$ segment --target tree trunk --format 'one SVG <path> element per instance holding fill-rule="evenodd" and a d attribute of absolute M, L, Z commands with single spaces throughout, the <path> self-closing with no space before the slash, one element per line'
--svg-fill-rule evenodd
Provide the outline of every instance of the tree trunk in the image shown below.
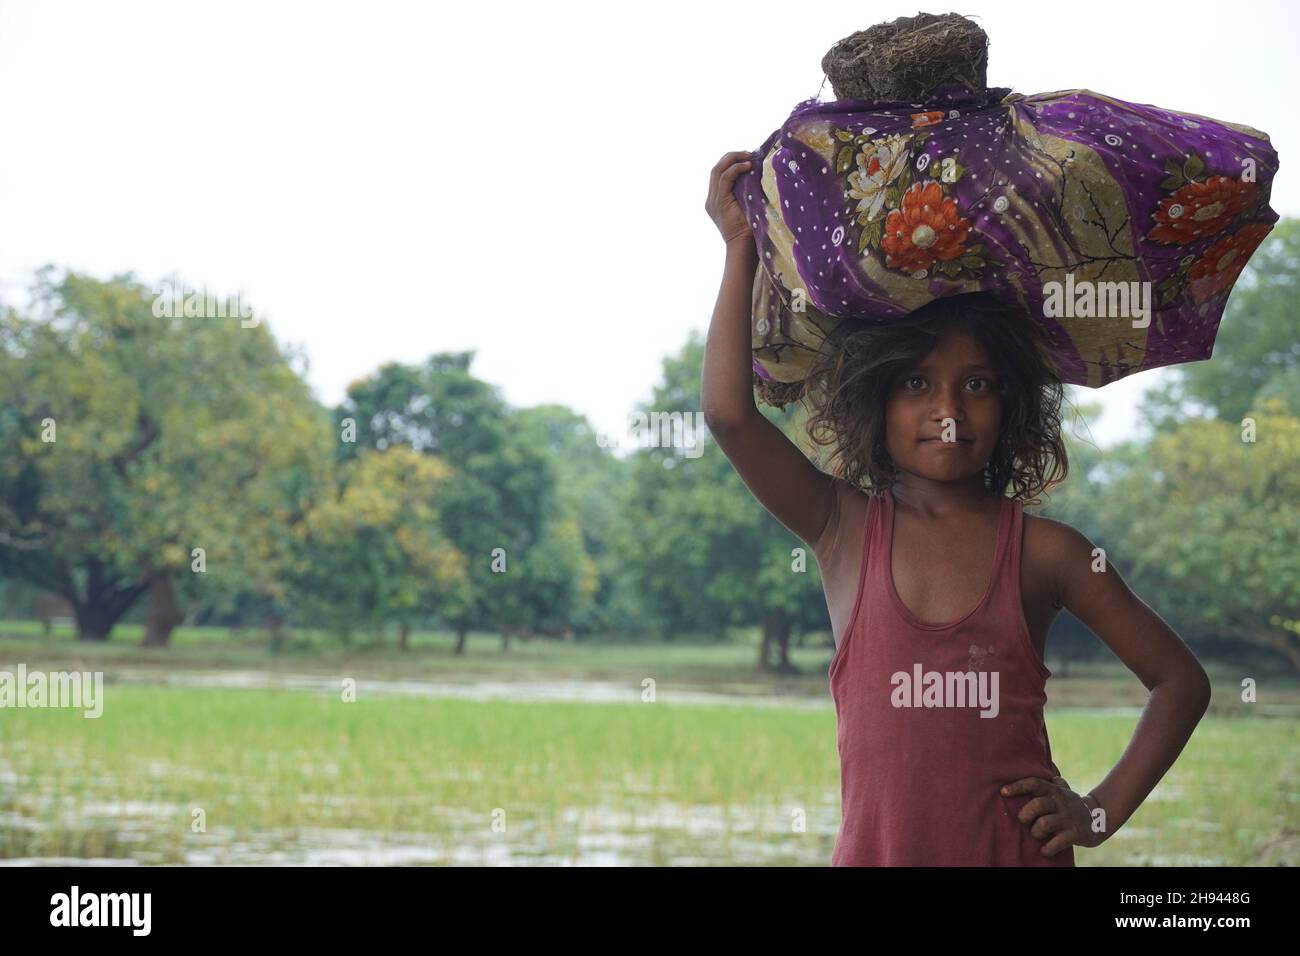
<path fill-rule="evenodd" d="M 788 614 L 784 610 L 777 609 L 769 612 L 763 618 L 763 636 L 759 664 L 760 670 L 770 670 L 784 674 L 799 673 L 789 660 L 790 622 Z M 773 667 L 770 662 L 770 651 L 774 644 L 778 653 L 778 663 Z"/>
<path fill-rule="evenodd" d="M 462 655 L 465 649 L 467 636 L 467 628 L 462 625 L 457 625 L 456 630 L 457 638 L 454 650 L 455 655 Z"/>
<path fill-rule="evenodd" d="M 83 598 L 79 596 L 69 576 L 65 575 L 65 590 L 59 593 L 73 605 L 78 627 L 78 639 L 88 641 L 107 641 L 113 627 L 149 586 L 143 576 L 132 582 L 122 581 L 96 559 L 87 559 L 85 564 L 86 578 Z"/>
<path fill-rule="evenodd" d="M 399 649 L 404 652 L 409 650 L 409 642 L 410 626 L 406 623 L 401 623 L 399 629 Z"/>
<path fill-rule="evenodd" d="M 164 572 L 155 574 L 149 581 L 150 604 L 145 623 L 145 630 L 141 646 L 163 647 L 168 646 L 172 632 L 176 626 L 180 624 L 184 617 L 177 602 L 174 585 L 170 575 Z"/>
<path fill-rule="evenodd" d="M 113 627 L 147 588 L 143 577 L 130 580 L 115 574 L 95 559 L 87 559 L 84 564 L 84 581 L 77 581 L 77 568 L 62 564 L 38 574 L 32 569 L 20 565 L 14 569 L 18 576 L 62 599 L 63 605 L 75 617 L 78 639 L 84 641 L 107 641 Z"/>
<path fill-rule="evenodd" d="M 97 601 L 74 604 L 74 615 L 76 620 L 79 640 L 96 642 L 107 641 L 112 628 L 119 616 L 112 613 L 112 609 Z"/>
<path fill-rule="evenodd" d="M 1270 649 L 1285 657 L 1295 671 L 1300 672 L 1300 636 L 1284 630 L 1243 623 L 1241 627 L 1241 636 L 1244 641 L 1253 645 Z"/>
<path fill-rule="evenodd" d="M 286 637 L 283 626 L 284 622 L 283 618 L 278 614 L 271 612 L 266 615 L 264 625 L 268 633 L 269 641 L 272 651 L 277 652 L 282 651 L 286 645 Z"/>
<path fill-rule="evenodd" d="M 790 637 L 789 628 L 787 625 L 783 634 L 778 634 L 779 662 L 778 666 L 781 672 L 786 673 L 791 673 L 796 670 L 791 663 L 789 658 L 790 644 Z"/>
<path fill-rule="evenodd" d="M 73 612 L 72 606 L 64 599 L 54 594 L 45 593 L 37 597 L 34 605 L 36 614 L 42 624 L 42 632 L 45 637 L 52 636 L 53 620 L 58 617 L 65 616 Z"/>

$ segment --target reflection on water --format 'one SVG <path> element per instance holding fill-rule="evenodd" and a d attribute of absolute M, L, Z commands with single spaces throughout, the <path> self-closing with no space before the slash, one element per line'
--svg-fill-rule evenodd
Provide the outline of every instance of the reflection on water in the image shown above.
<path fill-rule="evenodd" d="M 446 697 L 483 701 L 501 699 L 524 701 L 572 701 L 598 703 L 640 703 L 642 692 L 639 682 L 581 681 L 414 681 L 357 679 L 356 684 L 358 694 Z M 313 690 L 333 694 L 339 693 L 341 677 L 303 674 L 286 674 L 245 671 L 206 672 L 202 671 L 155 673 L 134 671 L 111 675 L 114 682 L 232 689 Z M 771 695 L 755 696 L 666 688 L 661 681 L 656 692 L 656 703 L 789 707 L 813 709 L 828 709 L 833 706 L 829 694 L 820 697 Z"/>
<path fill-rule="evenodd" d="M 74 803 L 45 793 L 39 814 L 0 811 L 0 834 L 12 853 L 0 866 L 61 865 L 301 865 L 305 866 L 484 865 L 670 866 L 751 865 L 827 865 L 838 821 L 834 793 L 826 793 L 827 804 L 810 819 L 806 834 L 780 829 L 791 808 L 773 806 L 740 811 L 709 805 L 683 805 L 663 800 L 628 806 L 565 807 L 543 823 L 514 816 L 506 832 L 495 832 L 483 825 L 482 814 L 449 808 L 428 808 L 436 815 L 451 822 L 454 835 L 437 837 L 416 832 L 377 832 L 361 829 L 304 827 L 243 832 L 216 826 L 203 833 L 186 833 L 177 845 L 176 831 L 188 818 L 187 806 L 126 800 Z M 63 845 L 82 843 L 85 837 L 97 836 L 120 855 L 75 857 L 22 852 L 22 846 L 39 847 L 46 836 L 56 836 Z"/>

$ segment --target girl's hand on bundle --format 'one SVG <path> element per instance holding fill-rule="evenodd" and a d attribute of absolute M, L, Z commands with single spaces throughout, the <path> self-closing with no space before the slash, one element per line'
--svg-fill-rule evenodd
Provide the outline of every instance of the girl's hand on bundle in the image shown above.
<path fill-rule="evenodd" d="M 1084 797 L 1072 791 L 1064 778 L 1057 776 L 1050 780 L 1036 777 L 1023 778 L 1003 787 L 1000 792 L 1004 797 L 1031 793 L 1034 797 L 1019 810 L 1018 819 L 1030 828 L 1031 835 L 1046 842 L 1040 851 L 1046 856 L 1053 856 L 1072 845 L 1094 847 L 1102 843 L 1108 834 L 1103 829 L 1099 832 L 1095 830 L 1093 812 L 1099 807 L 1096 798 L 1091 796 Z"/>
<path fill-rule="evenodd" d="M 750 170 L 753 164 L 750 158 L 753 154 L 748 151 L 733 151 L 724 155 L 713 168 L 710 175 L 709 191 L 705 208 L 717 226 L 728 246 L 734 243 L 753 243 L 752 230 L 741 207 L 734 197 L 733 190 L 736 178 L 741 174 Z"/>

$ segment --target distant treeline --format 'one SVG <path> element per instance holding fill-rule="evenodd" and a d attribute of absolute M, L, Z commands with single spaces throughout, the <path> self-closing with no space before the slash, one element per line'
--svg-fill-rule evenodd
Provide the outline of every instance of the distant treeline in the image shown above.
<path fill-rule="evenodd" d="M 760 666 L 783 667 L 791 640 L 830 642 L 828 618 L 815 559 L 758 505 L 706 433 L 696 433 L 703 344 L 696 334 L 666 363 L 643 414 L 685 425 L 621 454 L 580 415 L 556 404 L 516 410 L 471 372 L 473 353 L 438 353 L 420 364 L 388 364 L 351 386 L 338 408 L 322 407 L 265 322 L 187 316 L 155 309 L 152 289 L 129 275 L 103 280 L 47 267 L 33 280 L 32 307 L 0 316 L 0 613 L 74 619 L 81 640 L 105 640 L 120 620 L 143 622 L 145 644 L 164 645 L 182 622 L 264 628 L 325 627 L 339 634 L 392 631 L 403 643 L 414 628 L 440 627 L 458 635 L 458 650 L 470 630 L 562 639 L 661 639 L 757 627 L 763 636 Z M 1141 405 L 1146 434 L 1102 451 L 1071 437 L 1069 478 L 1040 513 L 1069 523 L 1092 539 L 1138 594 L 1195 647 L 1221 654 L 1253 652 L 1300 670 L 1300 351 L 1292 319 L 1300 260 L 1297 221 L 1284 220 L 1256 254 L 1230 301 L 1211 361 L 1182 366 Z M 783 413 L 762 409 L 815 459 L 799 405 Z M 1078 622 L 1061 616 L 1066 645 L 1085 655 L 1099 644 Z"/>

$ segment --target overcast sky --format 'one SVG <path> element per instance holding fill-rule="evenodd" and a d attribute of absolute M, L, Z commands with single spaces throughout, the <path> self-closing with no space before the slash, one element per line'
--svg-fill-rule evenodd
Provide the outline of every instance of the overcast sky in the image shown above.
<path fill-rule="evenodd" d="M 726 150 L 757 148 L 798 103 L 822 88 L 821 56 L 841 36 L 918 9 L 899 3 L 461 3 L 21 3 L 0 1 L 0 298 L 19 304 L 33 269 L 48 262 L 105 277 L 128 269 L 150 283 L 170 273 L 227 294 L 242 291 L 280 340 L 306 348 L 315 392 L 328 404 L 385 361 L 419 362 L 435 351 L 475 349 L 475 370 L 517 407 L 555 401 L 587 414 L 599 430 L 620 433 L 634 404 L 648 399 L 663 357 L 679 349 L 691 329 L 706 331 L 723 265 L 723 244 L 703 209 L 709 169 Z M 1028 94 L 1081 87 L 1125 99 L 1252 125 L 1269 133 L 1282 161 L 1271 204 L 1282 215 L 1300 215 L 1293 165 L 1299 144 L 1296 5 L 1284 2 L 1027 4 L 974 0 L 959 11 L 976 18 L 991 37 L 988 83 Z M 1107 405 L 1093 438 L 1105 445 L 1132 432 L 1135 396 L 1164 373 L 1155 370 L 1081 396 Z"/>

